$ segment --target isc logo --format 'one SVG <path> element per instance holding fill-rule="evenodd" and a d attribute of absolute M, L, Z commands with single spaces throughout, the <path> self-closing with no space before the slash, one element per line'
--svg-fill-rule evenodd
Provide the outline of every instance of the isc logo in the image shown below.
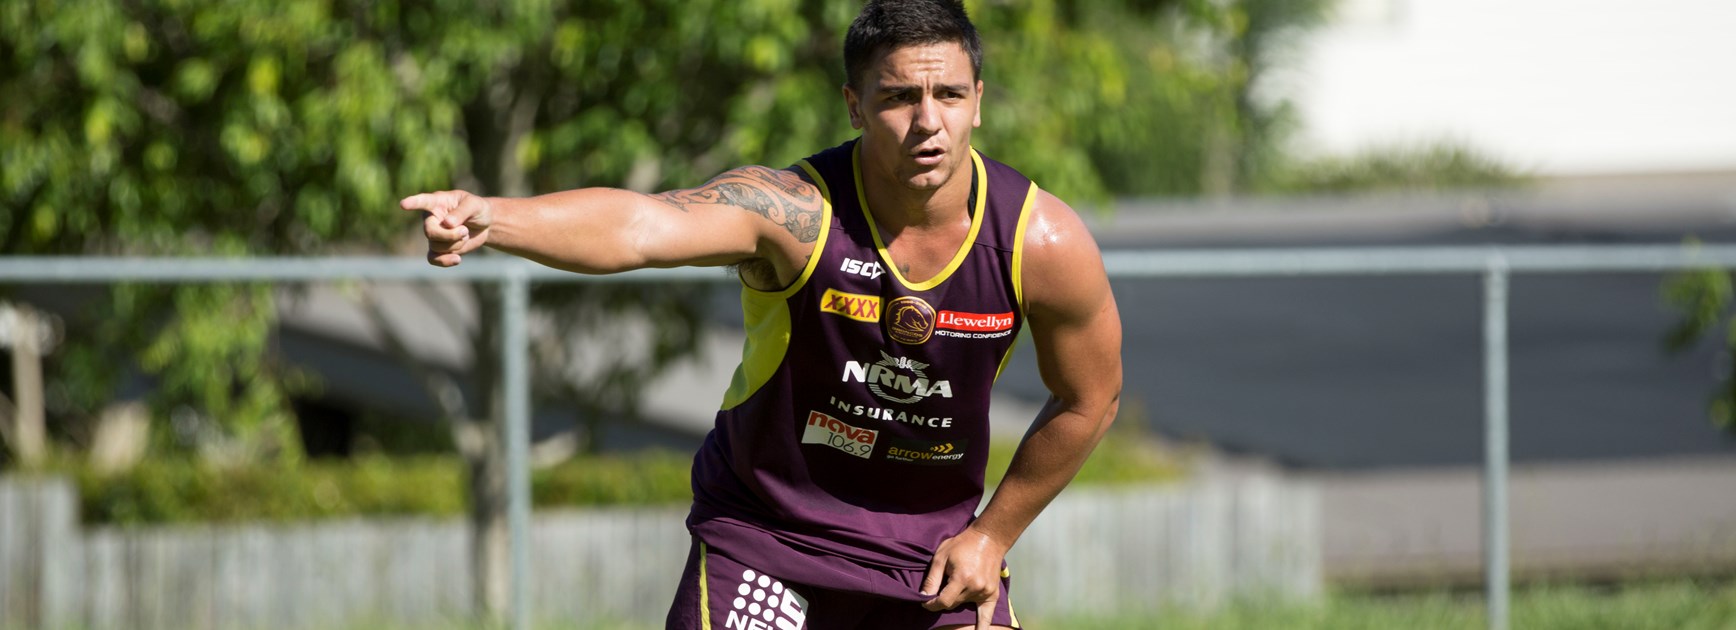
<path fill-rule="evenodd" d="M 875 261 L 871 262 L 867 262 L 846 258 L 841 266 L 841 270 L 848 274 L 859 275 L 873 279 L 876 279 L 885 274 L 884 269 L 879 262 Z"/>

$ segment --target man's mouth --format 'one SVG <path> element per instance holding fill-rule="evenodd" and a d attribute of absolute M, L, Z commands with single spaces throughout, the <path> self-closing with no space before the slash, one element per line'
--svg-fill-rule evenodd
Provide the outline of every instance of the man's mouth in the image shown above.
<path fill-rule="evenodd" d="M 917 163 L 927 165 L 934 165 L 940 163 L 945 154 L 945 150 L 941 148 L 929 148 L 925 149 L 919 149 L 911 154 Z"/>

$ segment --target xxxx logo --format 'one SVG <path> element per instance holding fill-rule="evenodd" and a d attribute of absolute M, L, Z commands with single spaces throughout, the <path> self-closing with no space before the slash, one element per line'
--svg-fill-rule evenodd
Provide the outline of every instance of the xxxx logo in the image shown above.
<path fill-rule="evenodd" d="M 827 289 L 821 298 L 820 306 L 822 311 L 860 321 L 869 322 L 879 322 L 881 317 L 882 298 L 876 296 L 857 294 Z"/>

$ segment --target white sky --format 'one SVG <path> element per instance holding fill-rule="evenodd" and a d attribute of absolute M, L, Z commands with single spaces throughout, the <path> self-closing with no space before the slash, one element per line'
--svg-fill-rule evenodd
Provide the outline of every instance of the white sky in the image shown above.
<path fill-rule="evenodd" d="M 1338 20 L 1306 41 L 1294 69 L 1270 87 L 1293 98 L 1304 120 L 1300 149 L 1311 154 L 1345 154 L 1365 147 L 1454 138 L 1540 174 L 1556 174 L 1736 170 L 1736 0 L 1654 0 L 1650 2 L 1591 0 L 1342 0 Z"/>

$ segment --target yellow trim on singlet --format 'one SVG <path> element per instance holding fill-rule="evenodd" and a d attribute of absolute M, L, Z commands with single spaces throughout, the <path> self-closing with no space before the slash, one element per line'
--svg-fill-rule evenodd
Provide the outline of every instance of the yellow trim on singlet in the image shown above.
<path fill-rule="evenodd" d="M 971 216 L 972 220 L 968 235 L 946 267 L 936 275 L 921 283 L 912 283 L 905 278 L 892 259 L 881 236 L 868 205 L 863 185 L 860 161 L 861 143 L 859 142 L 852 154 L 852 164 L 858 196 L 859 204 L 867 221 L 871 235 L 881 258 L 885 262 L 889 272 L 904 286 L 915 291 L 925 291 L 940 285 L 961 265 L 972 249 L 983 222 L 984 210 L 986 206 L 988 184 L 986 170 L 979 155 L 973 147 L 970 151 L 973 167 L 976 173 L 976 203 Z"/>
<path fill-rule="evenodd" d="M 745 339 L 742 361 L 735 372 L 720 408 L 729 410 L 743 403 L 768 381 L 781 365 L 788 350 L 791 333 L 791 321 L 787 300 L 804 286 L 817 268 L 828 239 L 833 211 L 829 191 L 824 181 L 806 160 L 799 163 L 822 193 L 822 214 L 819 224 L 819 233 L 803 272 L 787 287 L 778 291 L 759 290 L 743 282 L 740 298 L 743 310 Z"/>
<path fill-rule="evenodd" d="M 707 548 L 705 542 L 699 542 L 699 603 L 701 626 L 702 630 L 711 630 L 711 621 L 709 611 L 708 577 L 707 570 Z"/>
<path fill-rule="evenodd" d="M 1021 319 L 1028 326 L 1028 314 L 1022 290 L 1022 271 L 1026 232 L 1034 202 L 1038 195 L 1039 187 L 1033 182 L 1029 187 L 1024 201 L 1021 206 L 1013 242 L 1011 276 L 1016 302 L 1021 314 Z M 1017 338 L 1008 347 L 996 371 L 996 380 L 1010 362 L 1017 344 Z"/>

